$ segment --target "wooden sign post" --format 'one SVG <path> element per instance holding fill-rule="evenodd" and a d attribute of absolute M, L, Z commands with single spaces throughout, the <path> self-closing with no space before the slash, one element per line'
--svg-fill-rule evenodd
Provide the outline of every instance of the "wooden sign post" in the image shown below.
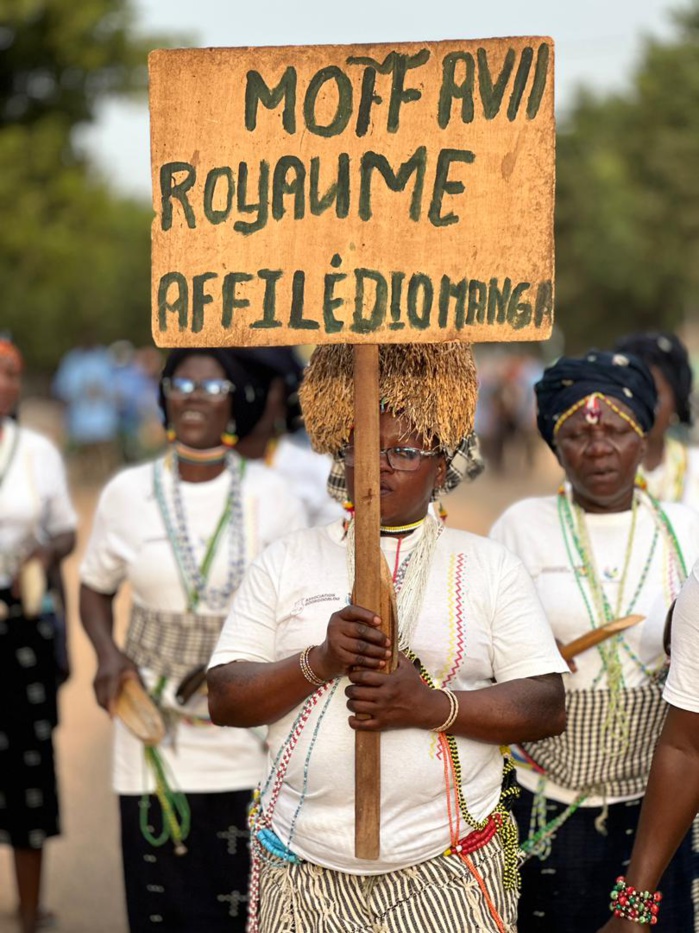
<path fill-rule="evenodd" d="M 157 50 L 149 58 L 153 197 L 152 258 L 152 320 L 155 343 L 161 346 L 259 346 L 338 342 L 355 344 L 356 464 L 356 602 L 377 612 L 389 594 L 381 584 L 379 534 L 378 343 L 547 340 L 553 323 L 553 230 L 554 174 L 553 43 L 549 38 L 518 38 L 354 46 Z M 357 735 L 357 858 L 379 857 L 379 736 Z"/>

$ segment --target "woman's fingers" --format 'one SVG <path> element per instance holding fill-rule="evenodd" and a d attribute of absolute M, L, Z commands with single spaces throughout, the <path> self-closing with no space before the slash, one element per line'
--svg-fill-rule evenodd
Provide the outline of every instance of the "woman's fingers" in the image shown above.
<path fill-rule="evenodd" d="M 354 667 L 378 669 L 385 667 L 386 661 L 390 656 L 390 642 L 380 628 L 381 620 L 376 614 L 362 607 L 349 605 L 330 616 L 325 642 L 315 652 L 311 662 L 315 661 L 320 670 L 316 673 L 327 679 L 346 674 Z"/>

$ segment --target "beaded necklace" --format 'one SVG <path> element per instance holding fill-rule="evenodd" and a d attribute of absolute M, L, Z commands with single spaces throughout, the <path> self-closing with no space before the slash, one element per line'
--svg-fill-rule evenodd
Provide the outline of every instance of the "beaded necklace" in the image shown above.
<path fill-rule="evenodd" d="M 229 448 L 224 445 L 206 449 L 192 448 L 177 440 L 174 443 L 174 449 L 179 462 L 183 462 L 197 464 L 209 464 L 222 463 L 225 459 Z"/>
<path fill-rule="evenodd" d="M 519 794 L 519 788 L 515 780 L 516 770 L 509 748 L 501 746 L 501 752 L 503 756 L 503 780 L 500 798 L 494 810 L 482 820 L 476 820 L 470 812 L 463 794 L 461 767 L 456 739 L 453 735 L 441 733 L 440 740 L 446 748 L 450 762 L 454 794 L 459 813 L 466 823 L 475 831 L 482 831 L 493 818 L 498 824 L 497 834 L 501 837 L 504 853 L 503 883 L 507 889 L 515 889 L 519 888 L 518 859 L 518 832 L 510 817 L 513 801 Z M 436 689 L 435 681 L 417 656 L 409 649 L 404 653 L 418 668 L 422 680 L 432 689 Z M 447 796 L 449 801 L 449 787 L 447 782 Z"/>
<path fill-rule="evenodd" d="M 244 572 L 246 554 L 241 487 L 246 462 L 230 451 L 226 458 L 226 467 L 230 476 L 230 487 L 224 508 L 208 544 L 201 566 L 197 565 L 195 553 L 189 532 L 182 495 L 177 453 L 172 456 L 172 513 L 167 503 L 163 481 L 164 461 L 158 459 L 154 465 L 154 492 L 174 554 L 190 610 L 195 610 L 200 602 L 205 602 L 212 610 L 222 610 L 227 608 L 232 593 L 238 588 Z M 228 529 L 228 571 L 224 585 L 220 587 L 208 586 L 208 579 L 214 559 L 227 525 Z"/>
<path fill-rule="evenodd" d="M 423 601 L 432 564 L 432 556 L 438 540 L 444 529 L 444 525 L 429 514 L 421 521 L 422 535 L 418 543 L 400 567 L 400 588 L 396 585 L 398 617 L 398 647 L 400 651 L 408 651 L 416 627 L 421 606 Z M 349 524 L 346 535 L 346 555 L 348 575 L 351 589 L 353 585 L 355 572 L 354 519 Z"/>
<path fill-rule="evenodd" d="M 675 578 L 678 582 L 686 578 L 686 569 L 680 547 L 671 524 L 659 504 L 638 484 L 633 494 L 631 526 L 626 548 L 624 564 L 616 605 L 612 608 L 598 575 L 583 510 L 572 504 L 564 486 L 559 489 L 558 500 L 559 520 L 568 558 L 592 628 L 632 612 L 645 584 L 661 536 L 665 537 Z M 612 738 L 623 741 L 628 732 L 628 723 L 624 721 L 619 704 L 620 691 L 625 687 L 619 652 L 620 646 L 649 679 L 654 673 L 646 667 L 631 648 L 623 633 L 596 646 L 602 661 L 602 668 L 592 684 L 596 688 L 605 674 L 610 694 L 610 709 L 605 726 Z M 655 525 L 653 539 L 636 587 L 625 610 L 623 606 L 624 589 L 634 543 L 637 510 L 640 505 L 649 506 Z M 592 600 L 588 598 L 585 582 Z"/>
<path fill-rule="evenodd" d="M 290 848 L 297 820 L 307 793 L 308 773 L 311 755 L 325 714 L 335 694 L 340 682 L 338 678 L 323 685 L 307 698 L 296 717 L 286 738 L 280 747 L 264 784 L 253 792 L 253 801 L 248 817 L 251 845 L 251 866 L 248 907 L 248 933 L 258 933 L 258 914 L 260 890 L 260 876 L 261 862 L 271 862 L 270 855 L 293 864 L 300 861 Z M 304 763 L 302 792 L 292 820 L 289 838 L 286 844 L 278 837 L 272 828 L 272 818 L 276 805 L 293 752 L 314 709 L 324 697 L 324 702 L 316 722 Z M 262 809 L 262 798 L 268 794 L 268 799 Z"/>
<path fill-rule="evenodd" d="M 380 525 L 380 532 L 387 535 L 398 534 L 403 534 L 412 532 L 425 523 L 426 518 L 422 518 L 414 522 L 408 524 L 397 526 L 388 526 Z"/>

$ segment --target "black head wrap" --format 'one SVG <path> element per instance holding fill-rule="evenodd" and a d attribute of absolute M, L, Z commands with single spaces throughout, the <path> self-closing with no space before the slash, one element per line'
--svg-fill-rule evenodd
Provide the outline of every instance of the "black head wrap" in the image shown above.
<path fill-rule="evenodd" d="M 561 415 L 577 402 L 596 392 L 618 399 L 632 411 L 641 429 L 646 433 L 653 426 L 657 394 L 651 372 L 643 362 L 633 355 L 606 351 L 590 350 L 582 358 L 562 357 L 544 372 L 542 378 L 535 386 L 538 405 L 537 424 L 542 437 L 554 450 L 554 427 Z"/>
<path fill-rule="evenodd" d="M 291 347 L 270 347 L 268 348 L 238 348 L 231 350 L 234 356 L 262 385 L 266 396 L 273 379 L 282 378 L 285 388 L 286 412 L 286 430 L 291 434 L 301 427 L 302 419 L 298 393 L 304 367 L 295 350 Z"/>
<path fill-rule="evenodd" d="M 671 387 L 675 398 L 675 410 L 680 422 L 688 426 L 692 424 L 690 401 L 692 390 L 693 375 L 686 347 L 676 335 L 666 332 L 649 332 L 628 335 L 619 339 L 615 345 L 615 350 L 636 355 L 648 366 L 657 366 Z"/>
<path fill-rule="evenodd" d="M 222 368 L 227 379 L 234 384 L 234 389 L 230 396 L 231 402 L 231 417 L 235 424 L 235 432 L 240 440 L 251 432 L 263 414 L 266 400 L 266 390 L 257 378 L 236 358 L 234 351 L 224 348 L 209 348 L 190 347 L 174 349 L 170 352 L 163 368 L 159 384 L 158 401 L 166 424 L 167 414 L 166 401 L 163 388 L 163 379 L 172 377 L 184 360 L 190 356 L 199 355 L 212 357 Z"/>

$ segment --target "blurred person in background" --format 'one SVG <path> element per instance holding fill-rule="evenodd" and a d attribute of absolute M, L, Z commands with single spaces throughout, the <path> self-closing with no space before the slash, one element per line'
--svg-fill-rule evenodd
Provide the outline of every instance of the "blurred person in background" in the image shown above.
<path fill-rule="evenodd" d="M 159 398 L 170 441 L 169 451 L 152 462 L 124 470 L 108 483 L 99 501 L 92 533 L 81 569 L 81 620 L 96 651 L 98 666 L 94 684 L 98 704 L 112 713 L 126 682 L 140 678 L 159 707 L 167 728 L 164 740 L 146 748 L 119 720 L 115 721 L 114 786 L 120 801 L 122 851 L 129 923 L 132 933 L 152 930 L 155 923 L 173 933 L 244 931 L 249 867 L 247 809 L 265 763 L 264 736 L 257 730 L 223 730 L 211 725 L 205 695 L 198 689 L 233 595 L 249 562 L 261 549 L 281 535 L 305 525 L 302 507 L 285 482 L 262 463 L 241 458 L 233 446 L 252 432 L 264 411 L 265 391 L 229 350 L 194 348 L 171 351 L 163 370 Z M 124 583 L 130 584 L 133 600 L 125 647 L 118 647 L 114 637 L 113 597 Z"/>
<path fill-rule="evenodd" d="M 157 400 L 158 380 L 153 378 L 141 364 L 141 358 L 128 340 L 117 340 L 108 348 L 113 365 L 113 385 L 117 403 L 119 452 L 121 461 L 125 463 L 139 462 L 150 452 L 144 443 L 145 431 L 149 421 L 160 420 Z M 160 438 L 164 443 L 164 437 L 161 432 Z"/>
<path fill-rule="evenodd" d="M 292 347 L 256 348 L 232 350 L 235 357 L 254 374 L 266 391 L 266 401 L 264 414 L 253 430 L 239 445 L 239 454 L 255 459 L 262 458 L 270 467 L 284 477 L 304 506 L 309 526 L 328 524 L 343 515 L 342 506 L 329 496 L 326 486 L 332 463 L 332 457 L 314 452 L 304 428 L 298 393 L 304 367 Z"/>
<path fill-rule="evenodd" d="M 66 430 L 69 453 L 76 455 L 81 481 L 102 481 L 116 465 L 118 458 L 117 448 L 119 431 L 119 414 L 113 361 L 107 348 L 99 345 L 88 335 L 83 345 L 68 352 L 61 360 L 53 382 L 53 394 L 66 405 Z"/>
<path fill-rule="evenodd" d="M 666 712 L 661 686 L 668 667 L 662 639 L 666 613 L 699 553 L 699 515 L 677 503 L 657 503 L 635 480 L 653 424 L 657 398 L 653 377 L 643 362 L 630 354 L 591 351 L 582 358 L 563 357 L 546 370 L 536 387 L 539 431 L 565 471 L 566 481 L 556 496 L 526 499 L 510 507 L 492 528 L 491 536 L 520 557 L 531 574 L 557 641 L 563 646 L 619 618 L 638 615 L 637 624 L 577 655 L 566 680 L 567 729 L 563 735 L 515 748 L 522 793 L 513 810 L 524 837 L 522 848 L 529 859 L 523 867 L 518 929 L 523 933 L 590 933 L 608 917 L 609 866 L 623 865 L 629 858 L 653 751 Z M 687 835 L 667 875 L 661 929 L 686 932 L 693 928 L 691 838 Z"/>
<path fill-rule="evenodd" d="M 687 446 L 686 436 L 693 423 L 691 405 L 693 374 L 686 347 L 675 334 L 664 332 L 651 332 L 628 335 L 619 339 L 615 345 L 615 351 L 636 354 L 649 367 L 654 379 L 658 395 L 655 423 L 646 440 L 646 449 L 641 470 L 649 491 L 655 498 L 665 501 L 680 502 L 699 511 L 699 448 Z"/>
<path fill-rule="evenodd" d="M 534 465 L 537 449 L 540 444 L 536 424 L 533 388 L 542 371 L 542 365 L 539 359 L 529 353 L 498 350 L 481 352 L 479 359 L 479 394 L 475 427 L 485 462 L 497 473 L 522 464 L 525 470 L 531 470 Z"/>
<path fill-rule="evenodd" d="M 160 350 L 152 346 L 145 346 L 134 349 L 134 361 L 143 374 L 147 384 L 147 388 L 145 398 L 141 400 L 141 417 L 138 442 L 139 459 L 151 458 L 157 455 L 164 447 L 166 443 L 165 431 L 162 420 L 162 415 L 158 401 L 158 391 L 160 376 L 163 364 L 163 356 Z"/>
<path fill-rule="evenodd" d="M 57 450 L 46 438 L 17 424 L 14 419 L 20 391 L 23 358 L 11 340 L 0 337 L 0 842 L 12 846 L 19 903 L 18 911 L 23 933 L 31 933 L 51 917 L 40 908 L 44 840 L 59 834 L 59 810 L 52 733 L 57 724 L 57 684 L 68 673 L 58 671 L 55 647 L 55 614 L 45 587 L 46 578 L 56 571 L 75 546 L 76 517 L 68 493 L 63 463 Z"/>

